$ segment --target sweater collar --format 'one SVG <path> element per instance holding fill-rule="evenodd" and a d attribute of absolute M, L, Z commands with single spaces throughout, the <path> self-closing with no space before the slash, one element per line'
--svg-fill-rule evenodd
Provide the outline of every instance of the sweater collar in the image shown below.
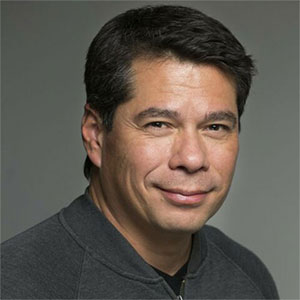
<path fill-rule="evenodd" d="M 106 264 L 122 273 L 131 274 L 135 276 L 140 276 L 144 278 L 153 279 L 158 278 L 157 273 L 150 267 L 121 234 L 106 218 L 97 207 L 94 203 L 86 190 L 84 195 L 80 196 L 75 200 L 66 208 L 61 211 L 60 217 L 65 227 L 87 251 L 89 251 L 94 257 L 99 259 L 102 263 Z M 203 229 L 193 235 L 193 244 L 190 259 L 188 266 L 188 277 L 194 277 L 199 269 L 201 264 L 206 257 L 207 249 L 207 244 Z"/>

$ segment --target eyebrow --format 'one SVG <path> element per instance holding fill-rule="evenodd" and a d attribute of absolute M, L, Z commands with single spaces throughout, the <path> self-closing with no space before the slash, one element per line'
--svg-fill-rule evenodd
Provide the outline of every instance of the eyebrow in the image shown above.
<path fill-rule="evenodd" d="M 153 107 L 151 107 L 147 109 L 143 111 L 142 111 L 135 116 L 135 121 L 139 121 L 145 118 L 156 117 L 161 117 L 175 119 L 179 116 L 178 112 L 176 111 L 171 110 L 167 109 L 161 109 Z"/>
<path fill-rule="evenodd" d="M 157 117 L 161 117 L 175 119 L 179 117 L 179 113 L 176 111 L 167 109 L 163 109 L 152 107 L 149 108 L 137 114 L 134 118 L 134 120 L 138 122 L 139 121 L 145 118 Z M 231 122 L 234 128 L 237 123 L 237 118 L 235 114 L 233 112 L 229 111 L 217 111 L 215 112 L 209 112 L 205 115 L 204 122 L 224 121 L 225 120 Z"/>
<path fill-rule="evenodd" d="M 233 127 L 235 127 L 237 123 L 237 118 L 235 114 L 233 112 L 229 111 L 218 111 L 214 112 L 208 112 L 205 117 L 205 122 L 223 121 L 227 121 L 231 122 Z"/>

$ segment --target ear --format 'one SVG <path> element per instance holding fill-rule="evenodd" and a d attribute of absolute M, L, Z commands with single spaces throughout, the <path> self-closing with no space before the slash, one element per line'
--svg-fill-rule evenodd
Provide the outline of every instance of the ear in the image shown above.
<path fill-rule="evenodd" d="M 101 167 L 102 148 L 103 134 L 103 127 L 102 122 L 97 112 L 90 108 L 89 104 L 86 104 L 84 114 L 82 119 L 81 128 L 82 137 L 85 149 L 89 158 L 93 164 L 99 168 Z"/>

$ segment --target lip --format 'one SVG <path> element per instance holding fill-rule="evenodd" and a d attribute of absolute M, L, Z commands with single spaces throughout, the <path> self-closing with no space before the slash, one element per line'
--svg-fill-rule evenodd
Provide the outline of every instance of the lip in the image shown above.
<path fill-rule="evenodd" d="M 159 188 L 163 195 L 166 200 L 172 204 L 179 206 L 197 206 L 201 204 L 205 199 L 207 196 L 209 192 L 207 191 L 186 191 L 178 189 L 164 189 L 159 187 Z"/>

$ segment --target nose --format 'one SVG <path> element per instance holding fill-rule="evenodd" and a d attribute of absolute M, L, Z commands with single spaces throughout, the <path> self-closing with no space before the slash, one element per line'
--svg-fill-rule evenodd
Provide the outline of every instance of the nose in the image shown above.
<path fill-rule="evenodd" d="M 208 155 L 205 143 L 197 130 L 196 132 L 183 132 L 177 136 L 174 141 L 172 154 L 169 162 L 169 166 L 172 170 L 179 169 L 183 170 L 188 173 L 194 173 L 198 171 L 207 171 L 209 168 L 209 164 Z"/>

